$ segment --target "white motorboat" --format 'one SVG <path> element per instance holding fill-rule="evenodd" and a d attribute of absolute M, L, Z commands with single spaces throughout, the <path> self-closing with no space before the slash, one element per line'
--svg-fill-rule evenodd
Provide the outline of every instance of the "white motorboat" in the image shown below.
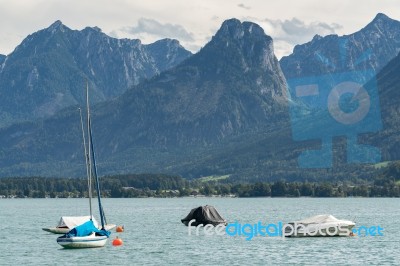
<path fill-rule="evenodd" d="M 355 226 L 355 222 L 347 220 L 340 220 L 331 215 L 323 214 L 325 215 L 318 215 L 314 216 L 301 220 L 293 222 L 288 223 L 283 226 L 282 233 L 285 237 L 312 237 L 316 236 L 320 237 L 341 236 L 351 236 L 353 227 Z"/>

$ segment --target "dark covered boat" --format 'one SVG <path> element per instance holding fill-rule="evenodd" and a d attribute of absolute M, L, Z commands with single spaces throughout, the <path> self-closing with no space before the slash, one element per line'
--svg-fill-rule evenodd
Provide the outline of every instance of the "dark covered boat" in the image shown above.
<path fill-rule="evenodd" d="M 188 226 L 191 220 L 195 220 L 189 225 L 194 226 L 211 224 L 215 226 L 216 226 L 220 224 L 226 225 L 227 221 L 223 218 L 213 206 L 205 205 L 207 206 L 200 206 L 191 210 L 190 212 L 185 218 L 181 219 L 182 223 Z"/>

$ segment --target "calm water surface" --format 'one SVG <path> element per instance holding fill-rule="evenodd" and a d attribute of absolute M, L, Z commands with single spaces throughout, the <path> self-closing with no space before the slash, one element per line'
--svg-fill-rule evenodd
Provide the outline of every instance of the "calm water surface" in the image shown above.
<path fill-rule="evenodd" d="M 56 243 L 56 235 L 42 231 L 41 228 L 55 226 L 61 216 L 88 215 L 88 206 L 87 199 L 0 199 L 0 223 L 2 230 L 0 234 L 0 265 L 400 265 L 400 235 L 398 223 L 400 222 L 400 199 L 378 199 L 356 198 L 332 199 L 300 198 L 296 199 L 270 198 L 241 199 L 237 198 L 192 198 L 150 199 L 104 199 L 103 202 L 109 222 L 125 226 L 125 233 L 113 233 L 105 248 L 69 250 L 64 249 Z M 384 228 L 384 236 L 376 237 L 307 238 L 256 237 L 247 242 L 244 237 L 193 235 L 189 237 L 187 229 L 180 221 L 192 208 L 207 204 L 215 206 L 222 216 L 230 222 L 253 223 L 260 221 L 267 223 L 287 222 L 318 214 L 331 214 L 340 219 L 354 219 L 358 226 L 363 225 L 368 226 L 379 225 Z M 112 239 L 118 235 L 124 241 L 124 245 L 119 247 L 112 246 Z"/>

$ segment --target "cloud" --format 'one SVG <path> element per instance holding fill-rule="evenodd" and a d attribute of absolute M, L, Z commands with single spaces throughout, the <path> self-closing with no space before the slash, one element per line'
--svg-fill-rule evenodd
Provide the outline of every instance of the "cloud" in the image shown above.
<path fill-rule="evenodd" d="M 193 33 L 186 31 L 184 27 L 180 25 L 167 23 L 163 24 L 153 19 L 145 18 L 140 18 L 136 26 L 128 27 L 124 27 L 121 31 L 134 35 L 138 34 L 142 34 L 151 35 L 155 37 L 162 38 L 174 38 L 180 40 L 178 41 L 193 42 L 194 40 Z"/>
<path fill-rule="evenodd" d="M 242 3 L 241 3 L 237 5 L 238 7 L 248 10 L 252 9 L 251 8 L 250 6 L 246 6 Z"/>
<path fill-rule="evenodd" d="M 323 36 L 334 34 L 339 30 L 343 28 L 342 26 L 336 23 L 329 24 L 323 22 L 315 21 L 307 23 L 295 17 L 291 19 L 281 20 L 277 20 L 265 19 L 260 22 L 266 33 L 272 37 L 273 37 L 275 45 L 275 50 L 278 57 L 290 54 L 292 47 L 298 44 L 302 44 L 311 41 L 313 37 L 317 34 Z"/>
<path fill-rule="evenodd" d="M 343 27 L 341 25 L 334 23 L 330 24 L 322 22 L 315 21 L 310 23 L 306 23 L 298 18 L 293 18 L 289 20 L 273 20 L 267 19 L 263 20 L 271 27 L 269 27 L 272 31 L 270 34 L 277 39 L 286 41 L 291 44 L 294 45 L 310 41 L 316 34 L 323 36 L 336 33 L 335 32 Z"/>

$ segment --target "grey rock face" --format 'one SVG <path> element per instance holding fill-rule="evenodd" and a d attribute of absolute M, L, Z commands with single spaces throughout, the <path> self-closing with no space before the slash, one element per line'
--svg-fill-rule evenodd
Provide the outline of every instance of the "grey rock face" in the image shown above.
<path fill-rule="evenodd" d="M 176 65 L 192 54 L 181 46 L 178 41 L 166 39 L 145 46 L 139 40 L 119 39 L 109 37 L 96 27 L 92 28 L 88 27 L 80 31 L 70 29 L 64 25 L 59 20 L 49 27 L 30 35 L 7 57 L 0 56 L 0 93 L 5 96 L 0 98 L 0 126 L 20 121 L 46 117 L 65 107 L 83 102 L 84 91 L 86 79 L 95 90 L 92 97 L 95 102 L 103 101 L 120 95 L 130 87 L 163 71 Z"/>
<path fill-rule="evenodd" d="M 367 26 L 355 33 L 348 35 L 341 36 L 335 35 L 330 35 L 323 37 L 317 35 L 309 42 L 295 47 L 291 55 L 284 57 L 280 60 L 281 67 L 287 79 L 353 71 L 358 71 L 371 70 L 377 73 L 392 59 L 400 52 L 400 22 L 392 19 L 383 14 L 378 14 Z M 361 83 L 363 77 L 358 77 Z"/>

